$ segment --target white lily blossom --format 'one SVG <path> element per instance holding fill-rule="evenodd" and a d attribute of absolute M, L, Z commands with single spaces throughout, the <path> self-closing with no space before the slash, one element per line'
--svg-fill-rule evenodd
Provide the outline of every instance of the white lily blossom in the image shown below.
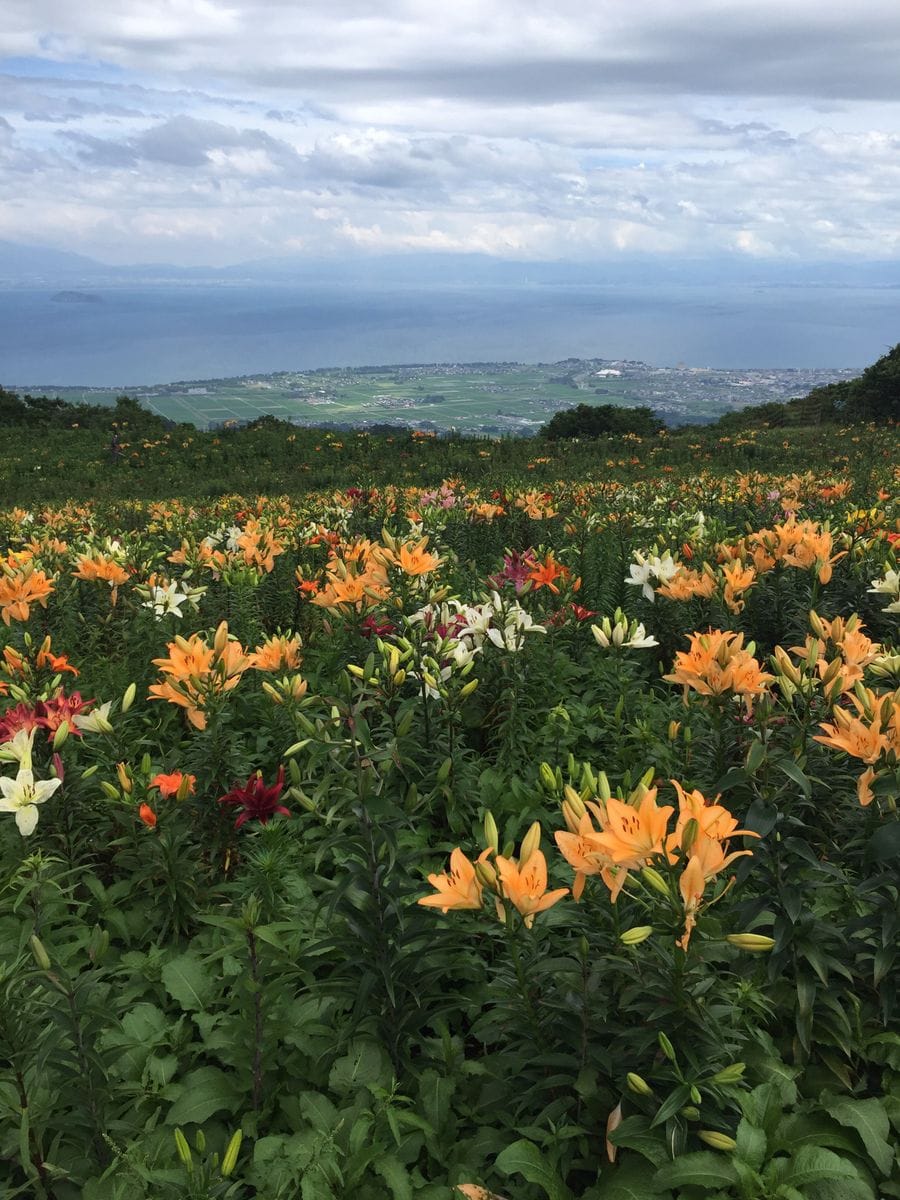
<path fill-rule="evenodd" d="M 109 718 L 112 701 L 106 701 L 88 714 L 76 714 L 72 719 L 75 726 L 80 732 L 113 733 L 113 727 Z"/>
<path fill-rule="evenodd" d="M 893 601 L 882 611 L 886 613 L 900 613 L 900 573 L 895 569 L 887 569 L 883 579 L 876 579 L 872 581 L 872 586 L 867 590 L 871 593 L 882 594 L 894 597 Z"/>
<path fill-rule="evenodd" d="M 17 762 L 21 768 L 32 768 L 32 753 L 35 728 L 28 730 L 20 729 L 11 740 L 0 745 L 0 761 Z"/>
<path fill-rule="evenodd" d="M 188 599 L 188 594 L 177 591 L 177 585 L 174 581 L 165 586 L 154 586 L 150 588 L 150 598 L 143 602 L 143 607 L 152 608 L 155 616 L 159 619 L 166 615 L 172 615 L 181 618 L 183 614 L 180 606 Z"/>
<path fill-rule="evenodd" d="M 600 625 L 591 625 L 591 632 L 599 646 L 606 648 L 612 647 L 638 649 L 647 648 L 658 645 L 656 638 L 647 634 L 644 624 L 627 618 L 621 610 L 617 609 L 612 619 L 604 617 Z"/>
<path fill-rule="evenodd" d="M 651 580 L 655 580 L 657 585 L 663 585 L 671 580 L 678 571 L 680 566 L 668 552 L 662 557 L 653 554 L 646 558 L 640 551 L 635 551 L 636 562 L 629 566 L 629 576 L 625 578 L 625 584 L 641 587 L 642 593 L 651 603 L 655 601 L 655 587 Z"/>
<path fill-rule="evenodd" d="M 21 836 L 25 837 L 30 835 L 37 825 L 39 814 L 38 805 L 45 802 L 61 785 L 61 780 L 35 780 L 31 768 L 21 767 L 15 779 L 0 777 L 0 812 L 13 812 Z"/>

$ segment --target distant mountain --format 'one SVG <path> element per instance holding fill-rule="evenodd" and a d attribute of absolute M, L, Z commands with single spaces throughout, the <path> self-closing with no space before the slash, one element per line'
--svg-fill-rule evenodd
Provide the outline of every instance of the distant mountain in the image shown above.
<path fill-rule="evenodd" d="M 0 240 L 0 286 L 19 285 L 129 284 L 225 282 L 282 285 L 327 284 L 378 287 L 438 286 L 442 287 L 627 285 L 680 284 L 738 284 L 747 286 L 900 287 L 900 262 L 790 263 L 734 257 L 701 260 L 640 257 L 593 262 L 529 262 L 495 258 L 483 254 L 422 253 L 371 255 L 360 253 L 344 259 L 275 256 L 224 267 L 186 267 L 173 264 L 110 265 L 76 253 Z"/>

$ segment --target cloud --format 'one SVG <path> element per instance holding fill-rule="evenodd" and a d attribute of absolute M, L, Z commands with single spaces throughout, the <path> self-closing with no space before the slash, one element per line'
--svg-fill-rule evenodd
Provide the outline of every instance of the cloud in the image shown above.
<path fill-rule="evenodd" d="M 340 6 L 318 0 L 97 0 L 82 6 L 63 0 L 6 0 L 0 52 L 19 56 L 0 79 L 0 187 L 5 235 L 124 260 L 149 260 L 176 249 L 184 261 L 232 261 L 301 246 L 336 255 L 380 249 L 474 251 L 510 257 L 570 258 L 641 253 L 807 258 L 900 256 L 896 63 L 900 60 L 900 8 L 894 0 L 871 0 L 851 10 L 833 0 L 642 0 L 641 5 L 584 5 L 582 0 L 458 0 L 452 7 L 425 0 L 342 0 Z M 66 209 L 47 200 L 65 195 Z"/>

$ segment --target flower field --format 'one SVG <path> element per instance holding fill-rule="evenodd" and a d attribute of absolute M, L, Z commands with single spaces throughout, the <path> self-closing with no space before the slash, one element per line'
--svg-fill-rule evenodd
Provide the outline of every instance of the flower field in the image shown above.
<path fill-rule="evenodd" d="M 0 1198 L 115 1200 L 224 1197 L 275 1200 L 644 1200 L 876 1200 L 899 1195 L 900 1045 L 897 1004 L 900 739 L 900 654 L 896 438 L 841 462 L 844 444 L 820 448 L 820 465 L 716 470 L 715 461 L 552 476 L 549 456 L 503 476 L 473 450 L 437 483 L 375 484 L 346 468 L 340 485 L 294 496 L 221 495 L 198 499 L 23 502 L 0 513 L 0 887 L 0 1162 Z"/>

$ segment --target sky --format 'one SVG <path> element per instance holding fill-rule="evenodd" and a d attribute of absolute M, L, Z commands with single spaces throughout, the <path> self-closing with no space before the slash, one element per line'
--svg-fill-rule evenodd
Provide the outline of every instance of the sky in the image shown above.
<path fill-rule="evenodd" d="M 350 260 L 354 255 L 429 252 L 476 253 L 510 260 L 564 262 L 712 257 L 800 263 L 900 260 L 900 4 L 893 0 L 573 0 L 203 0 L 3 0 L 0 27 L 0 239 L 82 253 L 113 264 L 167 262 L 208 267 L 285 255 Z"/>

